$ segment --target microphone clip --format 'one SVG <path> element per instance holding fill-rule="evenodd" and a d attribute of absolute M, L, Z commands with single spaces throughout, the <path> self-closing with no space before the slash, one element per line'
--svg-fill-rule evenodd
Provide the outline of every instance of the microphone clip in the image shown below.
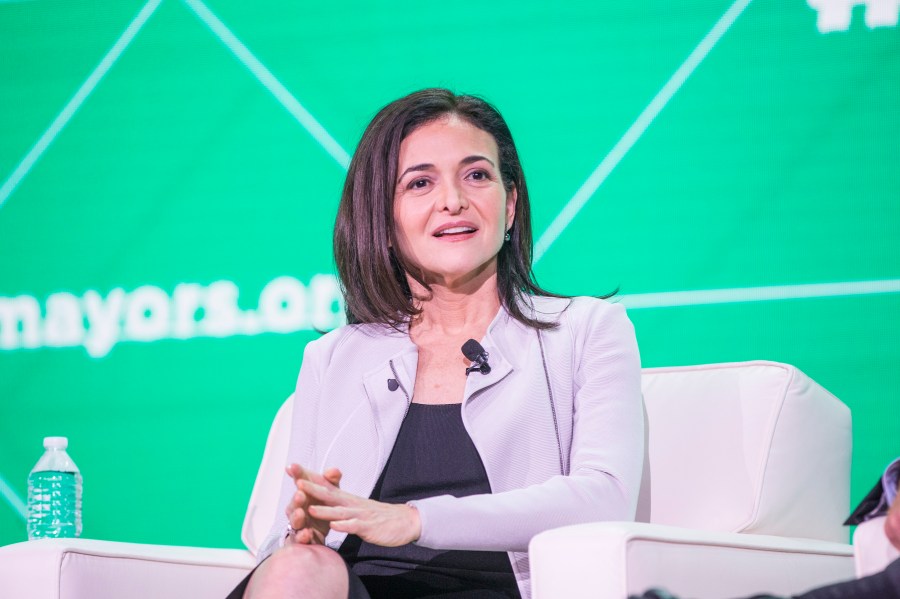
<path fill-rule="evenodd" d="M 466 368 L 466 376 L 473 372 L 479 372 L 484 375 L 489 373 L 491 370 L 490 366 L 485 358 L 483 361 L 476 360 L 474 365 Z"/>
<path fill-rule="evenodd" d="M 491 368 L 488 362 L 489 353 L 475 339 L 469 339 L 461 349 L 466 358 L 473 362 L 472 366 L 466 368 L 466 377 L 473 372 L 480 372 L 483 376 L 491 372 Z"/>

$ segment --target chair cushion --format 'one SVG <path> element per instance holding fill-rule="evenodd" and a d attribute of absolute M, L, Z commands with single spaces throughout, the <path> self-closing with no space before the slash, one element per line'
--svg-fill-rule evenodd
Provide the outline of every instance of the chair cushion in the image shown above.
<path fill-rule="evenodd" d="M 212 549 L 150 545 L 81 539 L 43 539 L 14 544 L 0 548 L 0 597 L 27 597 L 31 599 L 77 599 L 87 597 L 94 599 L 155 599 L 161 597 L 221 598 L 241 581 L 256 563 L 246 550 Z"/>

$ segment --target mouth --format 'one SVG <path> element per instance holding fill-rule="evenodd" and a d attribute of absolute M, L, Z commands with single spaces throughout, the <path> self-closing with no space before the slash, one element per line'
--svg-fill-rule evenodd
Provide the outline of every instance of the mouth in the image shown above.
<path fill-rule="evenodd" d="M 439 229 L 433 233 L 433 236 L 438 238 L 445 237 L 450 237 L 467 235 L 477 232 L 477 227 L 466 225 L 458 225 L 456 226 L 450 226 Z"/>

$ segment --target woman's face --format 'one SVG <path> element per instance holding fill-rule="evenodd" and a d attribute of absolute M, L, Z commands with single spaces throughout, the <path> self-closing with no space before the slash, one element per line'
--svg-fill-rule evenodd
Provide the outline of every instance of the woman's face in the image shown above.
<path fill-rule="evenodd" d="M 451 115 L 419 127 L 401 143 L 394 203 L 394 214 L 399 250 L 408 261 L 422 269 L 428 283 L 455 287 L 495 273 L 497 256 L 515 214 L 516 190 L 506 191 L 500 176 L 497 144 L 490 134 L 455 116 Z"/>

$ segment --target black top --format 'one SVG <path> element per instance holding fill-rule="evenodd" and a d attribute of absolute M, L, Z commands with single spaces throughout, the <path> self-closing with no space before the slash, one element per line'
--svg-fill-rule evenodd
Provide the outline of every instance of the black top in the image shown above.
<path fill-rule="evenodd" d="M 520 597 L 508 556 L 505 552 L 490 551 L 434 550 L 412 544 L 391 548 L 370 544 L 353 535 L 348 535 L 339 550 L 353 572 L 360 576 L 372 598 L 435 597 L 497 598 Z M 372 499 L 389 503 L 404 503 L 410 500 L 448 494 L 458 497 L 492 492 L 480 456 L 462 424 L 460 404 L 428 405 L 412 403 L 401 426 L 391 454 L 371 495 Z"/>

